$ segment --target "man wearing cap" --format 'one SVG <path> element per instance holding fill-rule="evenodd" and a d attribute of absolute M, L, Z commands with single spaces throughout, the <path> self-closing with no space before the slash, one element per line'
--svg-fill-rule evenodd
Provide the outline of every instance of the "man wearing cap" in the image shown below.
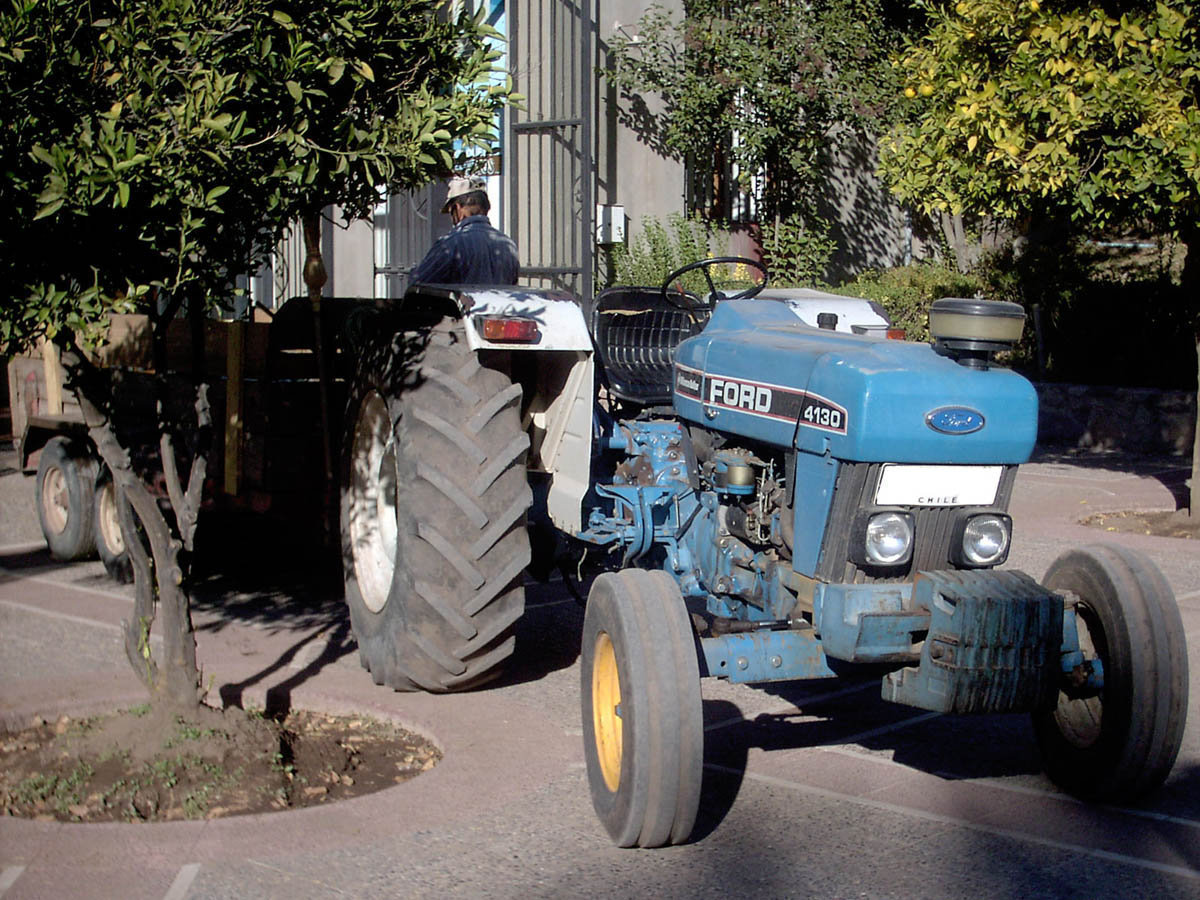
<path fill-rule="evenodd" d="M 450 179 L 447 200 L 441 212 L 450 214 L 453 224 L 451 231 L 437 240 L 421 262 L 410 272 L 410 283 L 502 285 L 516 284 L 519 269 L 517 249 L 513 241 L 491 225 L 487 216 L 490 206 L 483 179 L 476 177 L 456 177 Z"/>

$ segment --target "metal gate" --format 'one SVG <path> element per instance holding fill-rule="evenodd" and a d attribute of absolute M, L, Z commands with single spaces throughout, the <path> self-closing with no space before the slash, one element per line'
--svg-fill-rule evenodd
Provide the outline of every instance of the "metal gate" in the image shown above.
<path fill-rule="evenodd" d="M 390 196 L 375 208 L 374 223 L 375 297 L 396 298 L 402 297 L 408 285 L 408 274 L 421 260 L 438 236 L 435 216 L 446 193 L 444 185 L 429 185 L 420 189 Z"/>
<path fill-rule="evenodd" d="M 593 287 L 594 162 L 592 156 L 592 114 L 595 73 L 595 32 L 592 17 L 593 0 L 509 0 L 510 68 L 517 91 L 525 96 L 524 109 L 510 109 L 509 141 L 507 146 L 509 230 L 520 251 L 522 280 L 538 286 L 563 288 L 582 298 L 590 297 Z"/>

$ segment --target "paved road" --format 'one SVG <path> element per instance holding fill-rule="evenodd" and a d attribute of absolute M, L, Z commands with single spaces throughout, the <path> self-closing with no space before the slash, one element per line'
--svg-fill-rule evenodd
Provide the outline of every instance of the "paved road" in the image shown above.
<path fill-rule="evenodd" d="M 1046 458 L 1021 470 L 1012 508 L 1019 530 L 1011 564 L 1039 576 L 1059 551 L 1105 537 L 1145 550 L 1159 562 L 1177 595 L 1189 639 L 1193 702 L 1183 751 L 1167 786 L 1139 809 L 1087 807 L 1061 795 L 1043 778 L 1025 717 L 951 718 L 884 704 L 875 677 L 771 687 L 738 687 L 709 680 L 704 687 L 707 746 L 702 816 L 691 844 L 655 852 L 613 849 L 591 811 L 583 770 L 577 703 L 579 610 L 557 586 L 533 587 L 519 639 L 520 662 L 503 683 L 480 693 L 438 697 L 376 689 L 360 668 L 339 602 L 317 585 L 214 581 L 196 596 L 199 654 L 216 695 L 262 702 L 268 697 L 333 711 L 353 709 L 396 718 L 433 736 L 447 753 L 442 765 L 411 783 L 334 807 L 280 815 L 151 826 L 82 826 L 0 820 L 0 897 L 242 898 L 247 897 L 723 897 L 731 896 L 858 898 L 1200 897 L 1200 553 L 1194 543 L 1142 536 L 1107 535 L 1073 524 L 1087 510 L 1167 507 L 1182 475 L 1180 464 L 1094 464 Z M 28 519 L 29 481 L 0 473 L 0 719 L 11 724 L 45 711 L 99 709 L 139 692 L 119 652 L 117 624 L 130 607 L 129 590 L 109 584 L 97 563 L 57 566 L 47 558 Z"/>

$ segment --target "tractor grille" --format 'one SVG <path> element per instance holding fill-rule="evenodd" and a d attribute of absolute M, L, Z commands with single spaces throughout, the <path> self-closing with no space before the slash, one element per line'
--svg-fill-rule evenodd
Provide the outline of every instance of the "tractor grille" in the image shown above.
<path fill-rule="evenodd" d="M 955 523 L 962 508 L 946 507 L 906 507 L 914 518 L 914 553 L 908 569 L 861 569 L 849 559 L 852 526 L 856 515 L 861 508 L 872 506 L 883 464 L 845 462 L 840 464 L 828 524 L 826 528 L 817 570 L 818 578 L 833 583 L 867 583 L 908 581 L 916 571 L 952 569 L 949 557 Z M 1017 468 L 1012 465 L 1004 467 L 993 509 L 1007 512 Z"/>

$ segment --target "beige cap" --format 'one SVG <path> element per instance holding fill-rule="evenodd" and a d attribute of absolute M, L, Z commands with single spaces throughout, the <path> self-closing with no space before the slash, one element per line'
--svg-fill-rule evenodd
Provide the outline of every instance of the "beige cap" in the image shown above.
<path fill-rule="evenodd" d="M 447 198 L 442 210 L 443 214 L 449 213 L 452 201 L 466 194 L 476 191 L 486 190 L 486 183 L 482 177 L 476 176 L 465 177 L 457 176 L 449 179 L 448 186 Z"/>

